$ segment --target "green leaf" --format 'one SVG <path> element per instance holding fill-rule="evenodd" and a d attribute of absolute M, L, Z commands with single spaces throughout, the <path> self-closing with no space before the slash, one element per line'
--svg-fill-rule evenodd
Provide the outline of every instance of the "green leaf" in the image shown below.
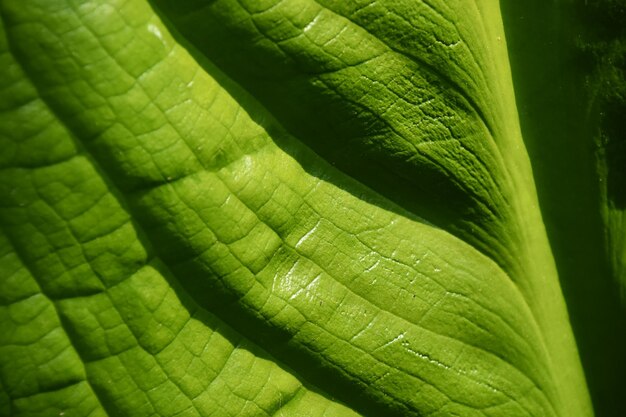
<path fill-rule="evenodd" d="M 518 120 L 502 20 L 498 1 L 352 1 L 274 0 L 118 1 L 0 0 L 0 148 L 0 415 L 217 416 L 592 416 L 592 410 Z"/>

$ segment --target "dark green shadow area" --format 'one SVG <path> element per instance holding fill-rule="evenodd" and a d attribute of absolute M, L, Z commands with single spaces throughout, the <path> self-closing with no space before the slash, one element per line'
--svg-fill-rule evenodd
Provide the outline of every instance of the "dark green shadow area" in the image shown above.
<path fill-rule="evenodd" d="M 501 2 L 516 95 L 523 135 L 531 160 L 542 212 L 552 247 L 597 417 L 626 415 L 626 402 L 624 398 L 624 376 L 626 372 L 626 307 L 621 300 L 618 279 L 611 269 L 602 213 L 602 204 L 624 209 L 626 188 L 626 111 L 623 79 L 626 60 L 623 53 L 626 42 L 626 1 L 544 0 L 515 1 L 507 0 Z M 607 199 L 603 202 L 603 188 Z"/>

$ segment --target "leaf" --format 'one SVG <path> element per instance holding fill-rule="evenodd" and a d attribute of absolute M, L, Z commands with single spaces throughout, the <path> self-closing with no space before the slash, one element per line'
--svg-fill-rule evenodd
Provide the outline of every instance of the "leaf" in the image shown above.
<path fill-rule="evenodd" d="M 312 391 L 255 345 L 214 315 L 201 308 L 182 291 L 167 268 L 155 257 L 149 244 L 140 238 L 138 229 L 90 158 L 74 141 L 72 135 L 50 110 L 21 72 L 16 62 L 5 52 L 3 57 L 11 67 L 10 93 L 18 106 L 9 114 L 14 123 L 27 124 L 34 114 L 37 124 L 13 137 L 15 166 L 4 168 L 2 192 L 7 198 L 2 210 L 4 223 L 18 247 L 14 247 L 3 234 L 0 242 L 2 251 L 1 362 L 3 390 L 7 399 L 2 415 L 150 415 L 154 414 L 199 416 L 213 413 L 251 415 L 306 412 L 310 415 L 354 415 L 356 414 Z M 21 161 L 19 153 L 39 147 L 56 150 L 57 154 L 25 154 L 29 161 Z"/>
<path fill-rule="evenodd" d="M 0 371 L 2 415 L 228 415 L 589 416 L 592 412 L 555 267 L 538 206 L 531 169 L 521 137 L 498 2 L 383 1 L 371 2 L 217 0 L 180 3 L 165 1 L 2 1 L 0 5 L 3 26 L 0 131 L 0 224 L 4 232 L 1 243 Z"/>

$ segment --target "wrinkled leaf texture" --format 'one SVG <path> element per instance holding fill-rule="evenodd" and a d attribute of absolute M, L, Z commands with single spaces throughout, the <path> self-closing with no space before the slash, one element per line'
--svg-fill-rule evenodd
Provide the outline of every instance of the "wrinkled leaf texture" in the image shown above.
<path fill-rule="evenodd" d="M 389 0 L 367 1 L 295 0 L 91 1 L 1 0 L 0 78 L 0 269 L 0 415 L 185 416 L 592 416 L 591 406 L 539 207 L 528 157 L 521 137 L 498 1 Z"/>

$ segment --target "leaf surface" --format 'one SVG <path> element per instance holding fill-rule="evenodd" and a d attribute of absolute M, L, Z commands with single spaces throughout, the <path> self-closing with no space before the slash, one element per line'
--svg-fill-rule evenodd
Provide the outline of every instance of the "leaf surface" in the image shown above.
<path fill-rule="evenodd" d="M 6 415 L 37 415 L 66 407 L 77 415 L 239 415 L 586 416 L 592 414 L 558 282 L 537 204 L 531 172 L 519 130 L 497 2 L 411 2 L 213 1 L 179 4 L 165 1 L 67 2 L 0 2 L 4 27 L 1 132 L 0 222 L 6 235 L 2 240 L 3 332 L 1 377 Z M 31 348 L 33 362 L 17 366 L 12 358 Z"/>

